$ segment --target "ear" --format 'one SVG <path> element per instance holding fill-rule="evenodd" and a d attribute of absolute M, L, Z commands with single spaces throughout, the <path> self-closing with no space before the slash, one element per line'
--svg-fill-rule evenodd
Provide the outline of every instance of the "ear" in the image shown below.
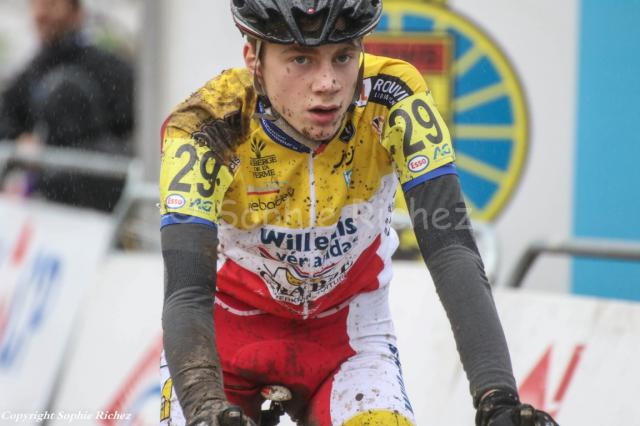
<path fill-rule="evenodd" d="M 253 75 L 255 73 L 256 61 L 256 57 L 255 50 L 252 44 L 246 41 L 243 47 L 243 55 L 245 62 L 246 66 Z"/>

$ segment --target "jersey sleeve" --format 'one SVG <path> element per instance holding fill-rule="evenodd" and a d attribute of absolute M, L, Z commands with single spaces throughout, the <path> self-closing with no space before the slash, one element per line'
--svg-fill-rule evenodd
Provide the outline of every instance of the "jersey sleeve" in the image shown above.
<path fill-rule="evenodd" d="M 442 117 L 438 111 L 432 96 L 419 72 L 413 67 L 407 64 L 402 76 L 414 89 L 412 94 L 395 103 L 389 110 L 382 138 L 382 144 L 392 157 L 402 188 L 406 191 L 423 182 L 441 175 L 456 173 L 454 164 L 455 156 L 449 131 Z"/>
<path fill-rule="evenodd" d="M 160 207 L 162 218 L 161 226 L 183 221 L 216 224 L 219 218 L 225 194 L 232 182 L 237 163 L 236 149 L 247 133 L 255 96 L 250 76 L 246 70 L 233 69 L 224 72 L 209 82 L 185 101 L 174 111 L 166 122 L 162 132 L 160 190 Z"/>
<path fill-rule="evenodd" d="M 233 179 L 233 174 L 229 167 L 220 163 L 209 148 L 201 145 L 187 135 L 176 134 L 165 137 L 161 163 L 160 186 L 160 211 L 162 218 L 162 226 L 182 221 L 206 223 L 217 223 L 225 194 Z"/>

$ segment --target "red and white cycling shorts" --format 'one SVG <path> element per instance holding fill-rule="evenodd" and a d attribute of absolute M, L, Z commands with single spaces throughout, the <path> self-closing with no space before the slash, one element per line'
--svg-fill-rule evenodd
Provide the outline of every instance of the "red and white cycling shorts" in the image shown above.
<path fill-rule="evenodd" d="M 245 413 L 257 420 L 263 400 L 259 391 L 266 385 L 283 385 L 292 391 L 293 399 L 285 407 L 292 417 L 306 425 L 322 426 L 339 425 L 415 425 L 411 404 L 405 392 L 394 330 L 388 306 L 388 285 L 372 292 L 362 293 L 343 305 L 307 320 L 290 319 L 274 316 L 251 308 L 223 294 L 216 295 L 214 315 L 217 347 L 223 369 L 225 392 L 229 401 L 242 407 Z M 161 363 L 162 391 L 161 425 L 184 425 L 185 421 L 179 403 L 172 386 L 168 368 L 163 354 Z"/>

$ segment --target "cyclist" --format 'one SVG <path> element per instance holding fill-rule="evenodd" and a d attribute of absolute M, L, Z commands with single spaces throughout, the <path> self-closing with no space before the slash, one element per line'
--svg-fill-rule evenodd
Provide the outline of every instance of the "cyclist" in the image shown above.
<path fill-rule="evenodd" d="M 165 268 L 164 335 L 162 420 L 167 424 L 225 425 L 231 414 L 242 412 L 242 425 L 259 422 L 262 386 L 274 384 L 286 386 L 293 395 L 283 406 L 297 423 L 313 425 L 415 425 L 411 404 L 405 392 L 396 341 L 388 306 L 391 258 L 398 239 L 389 222 L 398 178 L 411 213 L 420 249 L 448 315 L 477 412 L 477 425 L 555 425 L 549 415 L 519 401 L 506 343 L 480 257 L 470 229 L 457 177 L 450 135 L 418 70 L 403 61 L 364 54 L 362 38 L 376 27 L 382 12 L 381 0 L 231 0 L 234 22 L 248 38 L 243 50 L 246 68 L 224 71 L 177 107 L 163 127 L 161 187 L 162 247 Z"/>

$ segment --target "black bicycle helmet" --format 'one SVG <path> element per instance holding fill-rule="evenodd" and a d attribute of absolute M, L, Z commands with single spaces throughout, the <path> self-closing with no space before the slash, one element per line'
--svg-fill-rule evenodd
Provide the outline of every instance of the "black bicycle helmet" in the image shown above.
<path fill-rule="evenodd" d="M 296 43 L 302 46 L 316 46 L 329 43 L 338 43 L 360 38 L 373 30 L 379 21 L 382 13 L 382 0 L 231 0 L 231 7 L 235 23 L 242 32 L 252 37 L 276 43 L 287 44 Z"/>

